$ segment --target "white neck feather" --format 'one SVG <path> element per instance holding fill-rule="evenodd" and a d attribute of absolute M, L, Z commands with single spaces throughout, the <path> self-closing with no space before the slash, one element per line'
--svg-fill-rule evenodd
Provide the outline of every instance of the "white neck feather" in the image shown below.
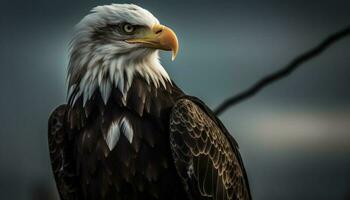
<path fill-rule="evenodd" d="M 72 99 L 71 105 L 74 105 L 79 98 L 83 97 L 83 106 L 90 99 L 96 90 L 100 91 L 104 103 L 106 104 L 113 88 L 117 88 L 123 95 L 124 101 L 127 97 L 127 94 L 135 75 L 139 75 L 144 78 L 148 84 L 152 84 L 156 87 L 162 87 L 166 88 L 166 82 L 172 83 L 169 76 L 159 61 L 158 51 L 147 49 L 140 49 L 128 54 L 122 54 L 119 56 L 106 58 L 105 56 L 95 55 L 89 58 L 85 57 L 79 58 L 79 61 L 75 60 L 71 56 L 71 61 L 69 67 L 68 79 L 69 83 L 68 94 L 68 99 Z"/>

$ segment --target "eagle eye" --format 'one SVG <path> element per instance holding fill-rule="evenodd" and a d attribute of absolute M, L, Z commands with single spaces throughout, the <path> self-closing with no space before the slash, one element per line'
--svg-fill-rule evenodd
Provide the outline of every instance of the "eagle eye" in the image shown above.
<path fill-rule="evenodd" d="M 122 23 L 122 29 L 125 34 L 132 34 L 135 30 L 135 26 L 133 26 L 133 25 L 128 23 L 124 23 L 123 25 Z"/>

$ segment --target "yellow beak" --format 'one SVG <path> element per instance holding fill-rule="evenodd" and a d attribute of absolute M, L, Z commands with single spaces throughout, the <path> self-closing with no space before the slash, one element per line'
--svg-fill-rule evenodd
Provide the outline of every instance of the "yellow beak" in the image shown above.
<path fill-rule="evenodd" d="M 144 44 L 145 47 L 159 49 L 168 51 L 172 51 L 172 60 L 175 60 L 176 56 L 178 52 L 179 45 L 178 42 L 177 37 L 173 30 L 163 25 L 158 24 L 154 24 L 150 32 L 145 37 L 141 38 L 130 39 L 126 40 L 126 42 L 131 43 L 139 43 Z"/>

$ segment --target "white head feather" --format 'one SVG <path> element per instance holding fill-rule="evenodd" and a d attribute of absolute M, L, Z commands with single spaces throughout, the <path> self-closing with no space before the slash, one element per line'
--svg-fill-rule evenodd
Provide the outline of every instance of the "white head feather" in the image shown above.
<path fill-rule="evenodd" d="M 149 27 L 150 28 L 155 24 L 159 24 L 159 21 L 148 11 L 138 6 L 131 4 L 113 4 L 111 5 L 95 7 L 90 14 L 83 18 L 80 23 L 76 26 L 76 31 L 71 44 L 71 52 L 68 75 L 69 86 L 68 95 L 68 99 L 73 99 L 72 103 L 73 105 L 78 98 L 82 96 L 84 105 L 98 88 L 105 103 L 108 101 L 112 88 L 118 88 L 126 98 L 127 92 L 131 84 L 135 74 L 139 74 L 146 80 L 148 84 L 152 84 L 156 87 L 166 87 L 165 81 L 170 81 L 169 76 L 162 66 L 159 61 L 158 50 L 146 48 L 142 48 L 137 44 L 132 44 L 125 42 L 122 35 L 116 30 L 108 26 L 126 22 L 132 24 Z"/>

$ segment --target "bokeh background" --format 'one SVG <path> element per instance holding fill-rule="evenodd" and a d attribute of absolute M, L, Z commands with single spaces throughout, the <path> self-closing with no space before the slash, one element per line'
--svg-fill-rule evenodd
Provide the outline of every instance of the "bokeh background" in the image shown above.
<path fill-rule="evenodd" d="M 350 37 L 333 46 L 323 54 L 307 63 L 295 73 L 279 82 L 272 85 L 254 97 L 228 110 L 220 117 L 238 141 L 248 174 L 254 199 L 258 200 L 333 199 L 350 200 Z M 169 53 L 162 53 L 162 62 L 174 81 L 188 93 L 200 97 L 211 107 L 215 107 L 227 97 L 243 90 L 265 75 L 280 68 L 289 62 L 293 57 L 314 46 L 329 34 L 350 24 L 350 0 L 292 0 L 200 1 L 180 0 L 174 1 L 150 0 L 133 2 L 149 10 L 165 24 L 173 28 L 179 37 L 181 48 L 176 61 L 171 63 Z M 66 85 L 65 80 L 68 57 L 68 46 L 72 33 L 72 27 L 94 6 L 113 3 L 111 1 L 65 0 L 54 1 L 44 0 L 1 0 L 0 23 L 0 83 L 1 87 L 0 104 L 0 198 L 6 200 L 55 200 L 57 195 L 50 167 L 46 132 L 49 113 L 58 105 L 65 102 Z"/>

